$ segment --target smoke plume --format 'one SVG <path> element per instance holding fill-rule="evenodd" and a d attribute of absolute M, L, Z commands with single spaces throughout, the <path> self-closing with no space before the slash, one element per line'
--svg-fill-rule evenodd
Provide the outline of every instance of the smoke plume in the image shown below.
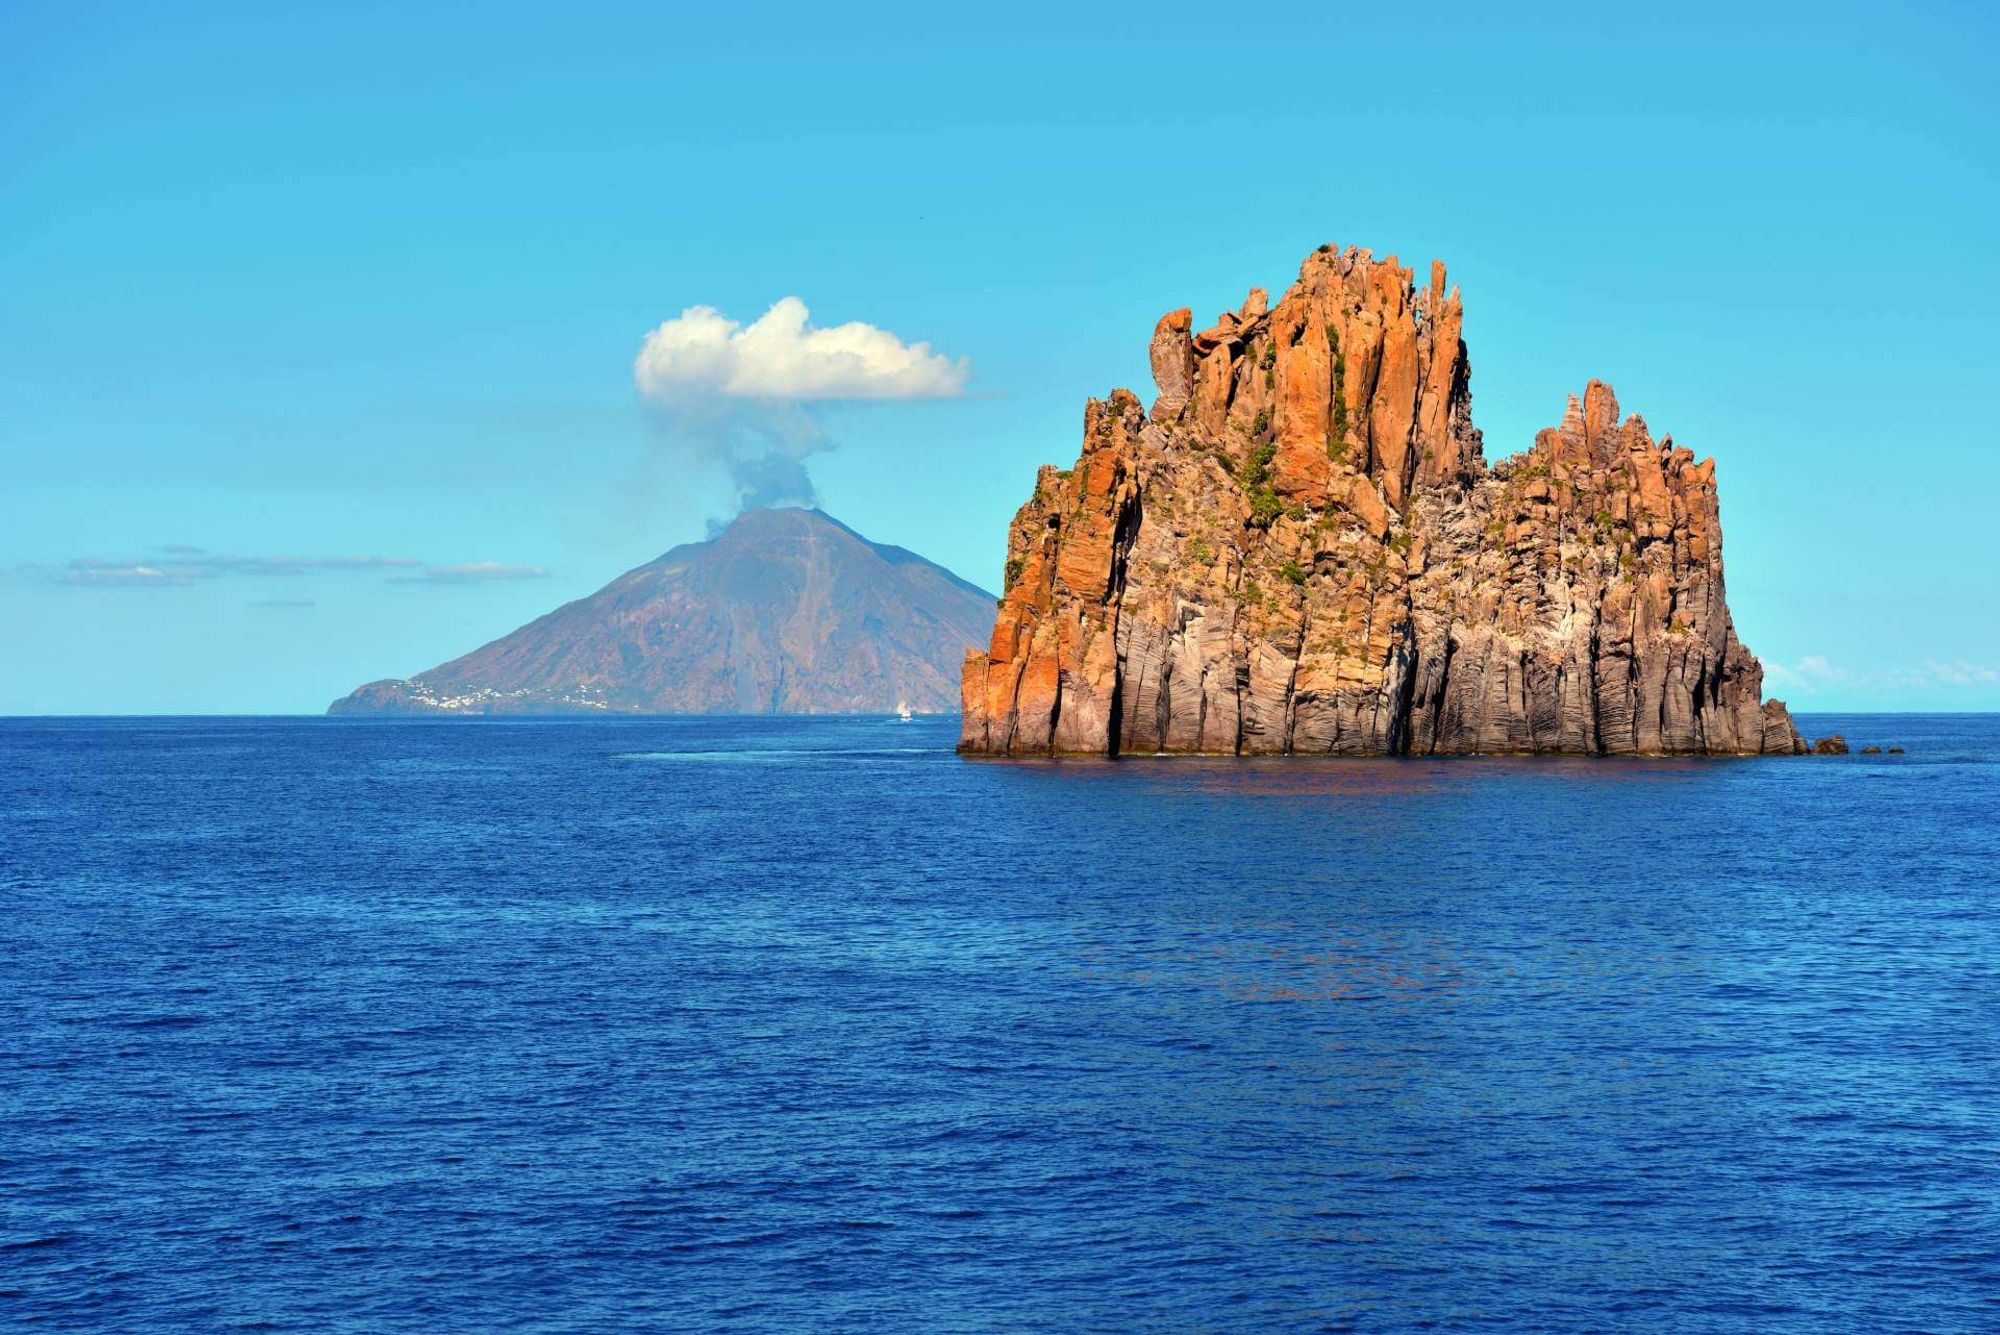
<path fill-rule="evenodd" d="M 787 504 L 817 504 L 818 496 L 807 466 L 808 457 L 836 447 L 815 406 L 836 401 L 885 401 L 958 396 L 963 392 L 970 365 L 934 353 L 926 342 L 907 343 L 888 331 L 860 322 L 815 329 L 803 301 L 788 295 L 747 327 L 706 306 L 692 307 L 647 334 L 633 364 L 634 379 L 653 416 L 662 443 L 680 465 L 721 474 L 733 490 L 736 511 Z"/>

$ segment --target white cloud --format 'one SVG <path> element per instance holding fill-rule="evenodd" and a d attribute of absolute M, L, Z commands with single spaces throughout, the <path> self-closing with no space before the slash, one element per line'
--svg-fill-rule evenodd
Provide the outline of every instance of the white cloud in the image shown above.
<path fill-rule="evenodd" d="M 102 583 L 135 582 L 151 579 L 179 582 L 230 575 L 297 575 L 316 570 L 359 570 L 413 568 L 424 564 L 414 558 L 394 556 L 353 556 L 313 557 L 214 555 L 197 548 L 175 547 L 159 549 L 169 555 L 141 560 L 73 559 L 65 568 L 64 580 L 73 583 Z"/>
<path fill-rule="evenodd" d="M 122 587 L 154 587 L 187 582 L 187 575 L 144 564 L 79 561 L 70 564 L 63 572 L 63 582 L 76 585 Z"/>
<path fill-rule="evenodd" d="M 542 578 L 548 574 L 544 568 L 531 565 L 513 565 L 490 561 L 481 561 L 456 564 L 426 565 L 417 574 L 393 577 L 391 583 L 463 583 Z"/>
<path fill-rule="evenodd" d="M 1766 676 L 1774 686 L 1784 690 L 1806 694 L 1847 683 L 1851 679 L 1846 670 L 1831 663 L 1824 655 L 1807 655 L 1790 665 L 1774 662 L 1766 665 Z"/>
<path fill-rule="evenodd" d="M 158 548 L 167 555 L 121 561 L 78 557 L 53 572 L 62 584 L 83 587 L 170 587 L 229 577 L 297 577 L 316 572 L 386 572 L 391 582 L 456 584 L 544 577 L 547 572 L 538 566 L 481 561 L 452 564 L 427 563 L 412 557 L 374 555 L 307 557 L 211 554 L 197 547 Z M 302 600 L 276 599 L 258 605 L 295 605 Z"/>
<path fill-rule="evenodd" d="M 1990 667 L 1959 659 L 1950 662 L 1926 661 L 1921 668 L 1904 670 L 1890 674 L 1891 684 L 1925 688 L 1983 686 L 2000 684 L 2000 671 Z"/>
<path fill-rule="evenodd" d="M 1807 697 L 1822 691 L 1844 690 L 1921 692 L 2000 685 L 2000 670 L 1963 659 L 1949 661 L 1927 660 L 1921 666 L 1854 672 L 1830 662 L 1824 655 L 1806 655 L 1790 665 L 1774 662 L 1766 665 L 1766 680 L 1776 689 Z"/>
<path fill-rule="evenodd" d="M 963 393 L 970 363 L 933 352 L 927 342 L 906 343 L 894 334 L 866 323 L 853 322 L 829 328 L 811 327 L 807 306 L 796 296 L 786 296 L 747 327 L 709 306 L 694 306 L 647 334 L 633 365 L 635 381 L 643 394 L 665 400 L 707 396 L 791 400 L 882 400 L 951 397 Z"/>

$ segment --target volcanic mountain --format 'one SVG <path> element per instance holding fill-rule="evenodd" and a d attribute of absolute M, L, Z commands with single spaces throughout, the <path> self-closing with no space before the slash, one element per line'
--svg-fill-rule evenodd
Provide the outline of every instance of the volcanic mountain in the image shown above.
<path fill-rule="evenodd" d="M 1008 532 L 1007 589 L 987 647 L 964 664 L 962 750 L 971 753 L 1796 754 L 1805 746 L 1782 703 L 1761 699 L 1762 667 L 1737 637 L 1725 598 L 1715 465 L 1621 412 L 1609 386 L 1594 381 L 1528 449 L 1489 466 L 1472 419 L 1461 300 L 1436 263 L 1423 284 L 1394 258 L 1324 246 L 1304 261 L 1297 282 L 1274 304 L 1262 289 L 1198 332 L 1185 308 L 1160 319 L 1149 347 L 1158 396 L 1149 409 L 1124 388 L 1086 406 L 1082 452 L 1072 468 L 1044 467 Z"/>
<path fill-rule="evenodd" d="M 994 596 L 903 548 L 873 543 L 816 509 L 749 510 L 711 540 L 679 546 L 585 598 L 569 603 L 474 652 L 408 679 L 370 682 L 330 707 L 339 714 L 754 713 L 890 712 L 901 703 L 918 712 L 948 712 L 956 707 L 958 666 L 968 647 L 984 641 L 993 616 Z"/>

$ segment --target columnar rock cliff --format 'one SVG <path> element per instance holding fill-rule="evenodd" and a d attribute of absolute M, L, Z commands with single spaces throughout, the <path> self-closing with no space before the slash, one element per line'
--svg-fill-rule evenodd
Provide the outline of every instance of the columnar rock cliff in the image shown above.
<path fill-rule="evenodd" d="M 1805 748 L 1782 702 L 1761 700 L 1762 667 L 1737 638 L 1726 603 L 1714 465 L 1620 412 L 1610 387 L 1595 381 L 1527 451 L 1488 467 L 1472 420 L 1460 297 L 1436 263 L 1422 285 L 1393 259 L 1325 247 L 1305 260 L 1297 283 L 1273 306 L 1263 290 L 1197 333 L 1186 309 L 1161 318 L 1150 347 L 1158 395 L 1149 412 L 1128 389 L 1087 405 L 1082 453 L 1072 469 L 1043 468 L 1009 532 L 1006 588 L 987 653 L 970 653 L 962 671 L 962 752 L 995 754 L 1332 753 L 1796 754 Z"/>

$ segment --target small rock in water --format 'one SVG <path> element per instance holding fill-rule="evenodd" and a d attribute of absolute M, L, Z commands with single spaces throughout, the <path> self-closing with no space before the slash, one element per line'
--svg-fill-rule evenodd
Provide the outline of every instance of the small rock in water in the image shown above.
<path fill-rule="evenodd" d="M 1886 753 L 1894 755 L 1901 755 L 1906 753 L 1904 748 L 1900 746 L 1891 746 Z"/>
<path fill-rule="evenodd" d="M 1843 755 L 1849 753 L 1849 748 L 1843 736 L 1836 734 L 1816 740 L 1812 747 L 1812 753 L 1816 755 Z"/>
<path fill-rule="evenodd" d="M 1867 755 L 1877 755 L 1882 754 L 1882 748 L 1877 745 L 1870 745 L 1861 748 L 1860 754 Z"/>

